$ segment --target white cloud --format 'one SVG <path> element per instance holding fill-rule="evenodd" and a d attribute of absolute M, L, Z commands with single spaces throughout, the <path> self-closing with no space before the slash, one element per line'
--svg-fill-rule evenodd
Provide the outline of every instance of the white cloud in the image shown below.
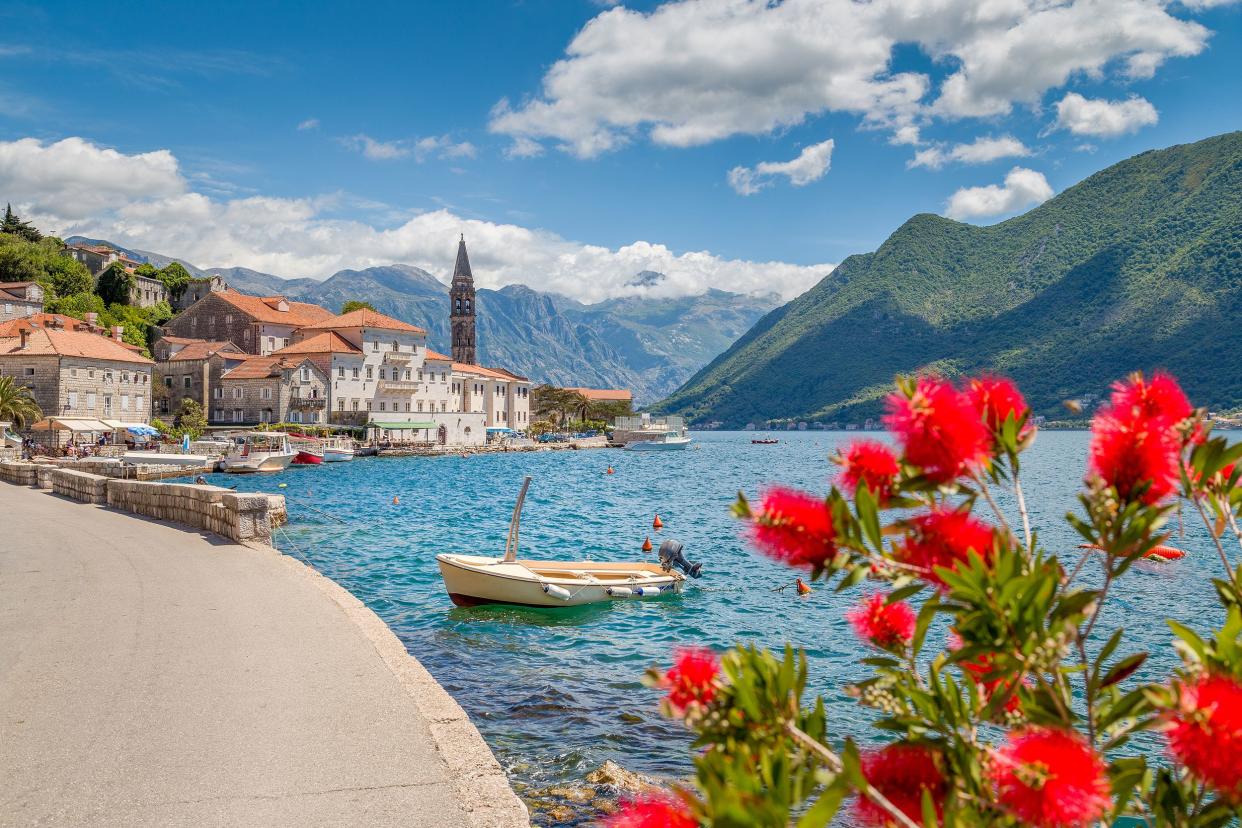
<path fill-rule="evenodd" d="M 165 150 L 128 156 L 75 138 L 50 145 L 31 139 L 0 143 L 0 189 L 20 213 L 33 219 L 37 226 L 63 236 L 80 234 L 182 257 L 200 266 L 243 266 L 279 275 L 325 277 L 339 270 L 401 262 L 421 267 L 448 281 L 458 233 L 466 233 L 476 280 L 486 288 L 518 283 L 588 301 L 623 295 L 675 296 L 701 293 L 710 287 L 757 294 L 775 292 L 792 299 L 831 271 L 833 264 L 804 266 L 775 261 L 761 262 L 724 258 L 704 250 L 676 253 L 660 243 L 639 240 L 615 249 L 572 241 L 546 230 L 465 218 L 448 209 L 400 217 L 396 226 L 378 227 L 361 220 L 333 218 L 342 206 L 368 207 L 356 199 L 338 194 L 308 198 L 212 197 L 192 189 L 178 171 L 176 158 Z M 653 288 L 626 285 L 642 270 L 660 271 L 668 277 Z"/>
<path fill-rule="evenodd" d="M 794 159 L 784 162 L 762 162 L 752 168 L 737 165 L 728 172 L 727 179 L 731 187 L 741 195 L 751 195 L 770 185 L 774 176 L 785 175 L 793 186 L 804 186 L 820 179 L 829 169 L 835 141 L 829 139 L 807 147 Z"/>
<path fill-rule="evenodd" d="M 511 159 L 536 157 L 543 154 L 544 149 L 543 145 L 538 142 L 526 137 L 518 136 L 509 147 L 505 149 L 504 156 Z"/>
<path fill-rule="evenodd" d="M 55 215 L 64 219 L 83 219 L 115 205 L 143 198 L 165 198 L 179 195 L 188 188 L 179 171 L 177 159 L 167 149 L 129 155 L 73 137 L 52 143 L 44 143 L 31 137 L 0 144 L 0 191 L 15 201 L 24 196 L 24 207 L 32 213 Z"/>
<path fill-rule="evenodd" d="M 303 131 L 317 129 L 320 125 L 320 121 L 315 118 L 311 118 L 302 121 L 297 125 L 296 130 Z"/>
<path fill-rule="evenodd" d="M 1067 130 L 1075 135 L 1085 136 L 1114 137 L 1137 131 L 1143 127 L 1156 124 L 1158 120 L 1157 110 L 1150 102 L 1140 96 L 1131 96 L 1128 100 L 1114 101 L 1099 99 L 1089 99 L 1071 91 L 1056 104 L 1057 116 L 1055 127 Z"/>
<path fill-rule="evenodd" d="M 412 157 L 420 163 L 433 156 L 443 159 L 474 158 L 477 153 L 475 146 L 469 142 L 455 142 L 448 135 L 427 137 L 419 139 L 401 139 L 390 141 L 379 141 L 363 133 L 338 139 L 342 145 L 359 152 L 366 158 L 373 160 L 394 160 Z"/>
<path fill-rule="evenodd" d="M 945 215 L 950 218 L 964 220 L 1008 214 L 1039 204 L 1052 197 L 1053 191 L 1043 174 L 1026 168 L 1015 167 L 1006 176 L 1003 185 L 991 185 L 958 189 L 948 200 Z"/>
<path fill-rule="evenodd" d="M 1079 77 L 1148 77 L 1170 58 L 1194 55 L 1204 50 L 1210 32 L 1200 23 L 1174 15 L 1185 8 L 1171 0 L 874 0 L 864 3 L 853 0 L 688 0 L 667 3 L 647 13 L 616 7 L 596 15 L 567 45 L 565 55 L 546 72 L 538 94 L 517 104 L 502 99 L 493 109 L 489 129 L 519 141 L 550 140 L 579 157 L 593 157 L 645 136 L 660 144 L 682 147 L 703 144 L 739 134 L 765 134 L 828 112 L 856 114 L 864 127 L 890 129 L 897 143 L 918 143 L 918 127 L 935 118 L 984 117 L 1008 113 L 1015 104 L 1037 106 L 1045 93 Z M 894 46 L 912 42 L 937 61 L 956 67 L 937 89 L 925 73 L 891 71 Z"/>
<path fill-rule="evenodd" d="M 1007 135 L 999 137 L 981 137 L 968 144 L 958 144 L 951 147 L 941 144 L 919 151 L 907 164 L 908 168 L 923 167 L 939 169 L 949 163 L 980 164 L 1008 157 L 1026 157 L 1032 154 L 1031 150 L 1016 138 Z"/>

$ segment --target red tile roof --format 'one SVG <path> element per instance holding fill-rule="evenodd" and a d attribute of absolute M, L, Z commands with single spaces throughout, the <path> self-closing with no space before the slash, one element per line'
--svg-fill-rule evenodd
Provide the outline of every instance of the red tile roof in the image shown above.
<path fill-rule="evenodd" d="M 37 313 L 29 316 L 16 318 L 0 324 L 0 337 L 18 336 L 20 331 L 24 329 L 42 328 L 57 325 L 69 330 L 76 330 L 87 326 L 84 321 L 61 314 L 47 313 Z"/>
<path fill-rule="evenodd" d="M 153 362 L 108 337 L 85 331 L 37 328 L 29 330 L 26 348 L 21 348 L 21 336 L 0 339 L 0 357 L 11 356 L 42 355 L 70 356 L 92 359 L 152 365 Z"/>
<path fill-rule="evenodd" d="M 526 382 L 528 379 L 501 369 L 494 369 L 472 364 L 453 362 L 452 365 L 453 370 L 460 373 L 470 374 L 507 381 L 519 381 Z"/>
<path fill-rule="evenodd" d="M 632 392 L 627 389 L 597 389 L 578 387 L 563 389 L 576 392 L 588 400 L 599 401 L 623 401 L 628 402 L 632 401 Z"/>
<path fill-rule="evenodd" d="M 210 294 L 224 300 L 259 322 L 305 327 L 332 317 L 331 312 L 317 305 L 286 300 L 282 297 L 258 297 L 239 293 L 231 289 Z M 283 311 L 279 309 L 282 303 L 288 308 Z"/>
<path fill-rule="evenodd" d="M 451 361 L 452 357 L 440 353 L 428 348 L 426 350 L 425 357 L 427 360 L 444 361 Z"/>
<path fill-rule="evenodd" d="M 426 334 L 426 330 L 409 324 L 372 310 L 363 308 L 303 326 L 310 329 L 371 328 L 386 330 L 394 330 Z"/>
<path fill-rule="evenodd" d="M 313 335 L 273 352 L 281 355 L 304 354 L 350 353 L 361 353 L 361 350 L 342 337 L 334 331 L 325 331 Z"/>
<path fill-rule="evenodd" d="M 191 338 L 167 335 L 165 335 L 160 337 L 160 342 L 168 342 L 174 344 L 178 344 L 187 345 L 193 343 L 207 341 L 196 338 Z"/>
<path fill-rule="evenodd" d="M 247 379 L 264 378 L 273 376 L 286 369 L 295 369 L 308 362 L 314 363 L 307 358 L 300 359 L 283 356 L 269 355 L 267 356 L 251 356 L 243 363 L 223 373 L 220 379 Z"/>
<path fill-rule="evenodd" d="M 231 341 L 207 341 L 203 340 L 190 342 L 169 357 L 169 361 L 196 360 L 206 359 L 218 352 L 240 355 L 244 357 L 252 356 L 243 351 Z"/>

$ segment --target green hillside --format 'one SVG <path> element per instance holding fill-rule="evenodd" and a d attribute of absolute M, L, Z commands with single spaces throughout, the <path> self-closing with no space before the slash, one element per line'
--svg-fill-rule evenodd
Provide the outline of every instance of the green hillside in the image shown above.
<path fill-rule="evenodd" d="M 873 253 L 851 256 L 811 290 L 769 315 L 655 409 L 737 426 L 774 417 L 849 422 L 876 415 L 895 374 L 934 370 L 950 376 L 979 371 L 1001 372 L 1018 381 L 1038 413 L 1063 417 L 1062 400 L 1106 393 L 1108 383 L 1134 369 L 1166 368 L 1178 374 L 1194 401 L 1224 410 L 1242 405 L 1242 131 L 1186 145 L 1145 153 L 1101 171 L 1026 214 L 986 228 L 925 214 L 912 217 Z"/>

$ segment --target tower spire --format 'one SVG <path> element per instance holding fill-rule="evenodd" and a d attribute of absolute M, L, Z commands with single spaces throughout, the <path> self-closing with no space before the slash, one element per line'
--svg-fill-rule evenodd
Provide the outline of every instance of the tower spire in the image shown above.
<path fill-rule="evenodd" d="M 474 284 L 463 233 L 460 238 L 452 279 L 450 293 L 450 311 L 452 346 L 451 353 L 454 361 L 469 364 L 477 364 L 475 312 L 476 313 Z"/>

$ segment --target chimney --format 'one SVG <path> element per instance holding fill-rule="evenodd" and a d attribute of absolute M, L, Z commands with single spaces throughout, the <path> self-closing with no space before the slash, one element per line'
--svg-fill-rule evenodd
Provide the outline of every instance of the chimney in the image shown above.
<path fill-rule="evenodd" d="M 119 325 L 112 327 L 112 335 L 113 339 L 117 342 L 123 342 L 123 335 L 124 327 Z"/>
<path fill-rule="evenodd" d="M 87 325 L 91 328 L 93 328 L 97 325 L 98 315 L 96 312 L 87 312 L 85 315 L 85 321 Z"/>
<path fill-rule="evenodd" d="M 20 349 L 26 349 L 29 341 L 30 330 L 23 326 L 20 330 Z"/>

